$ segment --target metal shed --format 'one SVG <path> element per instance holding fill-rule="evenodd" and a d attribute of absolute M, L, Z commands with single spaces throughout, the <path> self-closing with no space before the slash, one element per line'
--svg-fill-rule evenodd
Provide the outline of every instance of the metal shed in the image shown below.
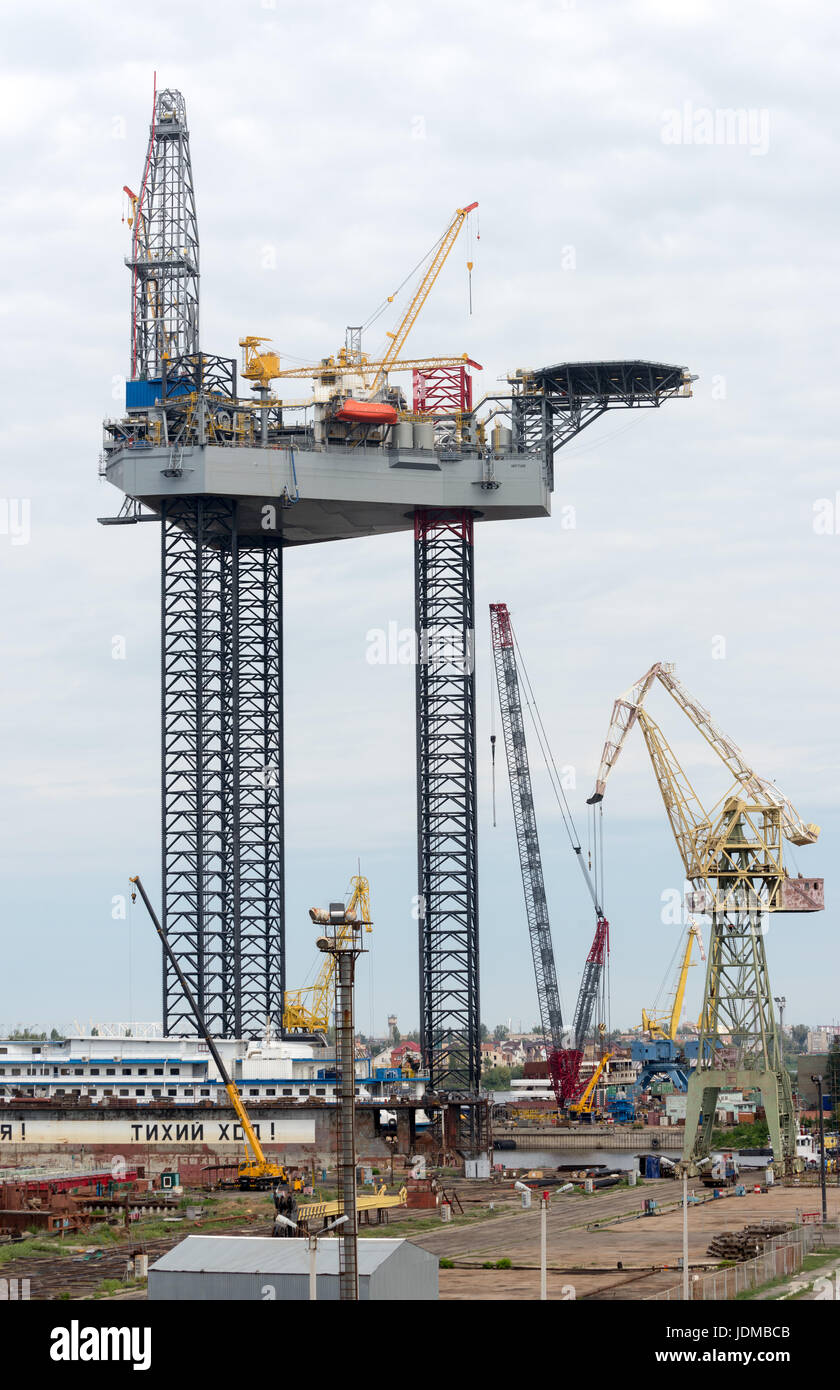
<path fill-rule="evenodd" d="M 151 1300 L 304 1301 L 309 1299 L 309 1248 L 307 1239 L 277 1239 L 266 1237 L 210 1236 L 189 1236 L 149 1268 L 148 1295 Z M 438 1300 L 438 1257 L 404 1239 L 363 1238 L 358 1241 L 359 1300 Z M 328 1238 L 319 1243 L 317 1253 L 317 1299 L 326 1301 L 339 1299 L 338 1239 Z"/>

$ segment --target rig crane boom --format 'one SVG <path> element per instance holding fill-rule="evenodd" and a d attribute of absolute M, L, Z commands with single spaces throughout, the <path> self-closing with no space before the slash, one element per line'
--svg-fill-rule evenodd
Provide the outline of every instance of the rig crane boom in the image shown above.
<path fill-rule="evenodd" d="M 394 333 L 388 333 L 390 342 L 370 389 L 371 397 L 376 393 L 388 371 L 393 369 L 405 342 L 469 214 L 479 205 L 476 201 L 462 208 L 457 209 L 448 227 L 434 249 L 428 265 L 401 322 Z"/>
<path fill-rule="evenodd" d="M 334 357 L 324 358 L 322 362 L 283 368 L 278 352 L 271 350 L 261 350 L 259 345 L 272 341 L 266 337 L 249 336 L 238 340 L 243 351 L 241 376 L 265 386 L 274 379 L 311 379 L 322 383 L 353 376 L 365 379 L 383 368 L 385 359 L 372 361 L 365 356 L 355 360 L 348 356 L 344 348 Z M 442 368 L 471 367 L 475 370 L 482 370 L 482 366 L 466 354 L 392 360 L 388 364 L 386 371 L 424 370 L 430 371 Z"/>

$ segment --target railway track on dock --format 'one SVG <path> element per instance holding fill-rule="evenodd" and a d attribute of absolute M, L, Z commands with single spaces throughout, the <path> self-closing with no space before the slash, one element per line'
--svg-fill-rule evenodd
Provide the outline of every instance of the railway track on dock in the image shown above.
<path fill-rule="evenodd" d="M 151 1263 L 183 1240 L 186 1234 L 214 1233 L 214 1222 L 175 1232 L 171 1235 L 148 1239 L 136 1237 L 102 1250 L 93 1249 L 88 1255 L 33 1255 L 10 1261 L 0 1266 L 4 1279 L 29 1281 L 29 1298 L 33 1301 L 76 1300 L 90 1298 L 105 1280 L 125 1281 L 130 1256 L 136 1253 L 147 1254 Z M 218 1232 L 227 1235 L 271 1235 L 271 1222 L 266 1220 L 227 1224 Z M 139 1296 L 143 1296 L 144 1290 L 138 1289 Z"/>

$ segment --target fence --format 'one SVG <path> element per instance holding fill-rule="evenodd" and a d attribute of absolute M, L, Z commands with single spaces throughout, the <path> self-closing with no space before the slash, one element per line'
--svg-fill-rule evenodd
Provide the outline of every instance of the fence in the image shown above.
<path fill-rule="evenodd" d="M 795 1230 L 773 1238 L 767 1244 L 762 1254 L 757 1257 L 705 1275 L 690 1275 L 690 1298 L 695 1301 L 724 1301 L 733 1299 L 736 1295 L 759 1287 L 778 1277 L 793 1275 L 801 1269 L 806 1255 L 819 1245 L 837 1243 L 838 1227 L 818 1224 L 798 1226 Z M 649 1301 L 683 1301 L 683 1289 L 681 1284 L 650 1296 Z"/>

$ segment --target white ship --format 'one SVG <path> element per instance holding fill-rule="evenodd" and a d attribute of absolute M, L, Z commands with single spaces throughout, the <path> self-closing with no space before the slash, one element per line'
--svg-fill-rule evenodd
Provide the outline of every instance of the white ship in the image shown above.
<path fill-rule="evenodd" d="M 63 1101 L 69 1105 L 81 1099 L 93 1105 L 112 1099 L 133 1101 L 138 1107 L 168 1100 L 179 1106 L 205 1106 L 216 1103 L 227 1104 L 225 1089 L 205 1042 L 199 1038 L 164 1037 L 158 1025 L 101 1025 L 96 1030 L 55 1041 L 0 1039 L 0 1104 L 23 1098 Z M 269 1037 L 263 1041 L 215 1040 L 224 1063 L 248 1103 L 264 1101 L 329 1102 L 335 1099 L 336 1061 L 334 1053 L 315 1039 L 282 1040 Z M 426 1075 L 404 1077 L 390 1068 L 386 1077 L 375 1073 L 369 1057 L 356 1059 L 356 1093 L 361 1101 L 395 1096 L 420 1097 L 427 1083 Z"/>

